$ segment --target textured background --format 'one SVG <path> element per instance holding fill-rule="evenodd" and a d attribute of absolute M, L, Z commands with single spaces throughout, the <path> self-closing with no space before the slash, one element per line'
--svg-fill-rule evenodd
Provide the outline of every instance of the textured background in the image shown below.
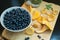
<path fill-rule="evenodd" d="M 7 8 L 13 6 L 21 6 L 24 2 L 24 0 L 0 0 L 0 16 L 2 12 Z M 52 35 L 51 40 L 59 40 L 60 38 L 60 22 L 59 24 L 60 20 L 60 13 L 55 27 Z M 43 0 L 51 3 L 54 3 L 60 5 L 60 0 Z M 0 25 L 0 34 L 1 34 L 4 28 L 1 26 L 1 23 Z"/>

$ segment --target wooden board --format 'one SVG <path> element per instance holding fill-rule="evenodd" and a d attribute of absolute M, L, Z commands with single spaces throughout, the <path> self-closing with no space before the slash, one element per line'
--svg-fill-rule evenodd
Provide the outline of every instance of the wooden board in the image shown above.
<path fill-rule="evenodd" d="M 25 32 L 21 32 L 15 33 L 5 30 L 4 30 L 2 34 L 2 36 L 10 40 L 24 40 L 25 38 L 25 37 L 29 36 L 30 37 L 30 40 L 39 40 L 37 36 L 38 35 L 40 35 L 43 39 L 48 40 L 50 40 L 51 35 L 53 31 L 47 31 L 41 34 L 37 34 L 35 32 L 32 36 L 31 34 L 30 36 L 23 33 Z M 60 11 L 60 6 L 56 5 L 52 3 L 48 3 L 43 1 L 38 8 L 35 9 L 39 11 L 41 10 L 46 7 L 44 6 L 47 4 L 52 4 L 53 5 L 53 9 L 54 8 L 59 11 Z M 57 19 L 59 12 L 56 16 L 56 17 L 55 21 L 51 23 L 54 29 L 54 27 Z"/>

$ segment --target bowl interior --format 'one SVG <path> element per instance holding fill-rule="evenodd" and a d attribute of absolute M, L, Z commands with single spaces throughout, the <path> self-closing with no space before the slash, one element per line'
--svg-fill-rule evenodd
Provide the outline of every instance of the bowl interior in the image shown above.
<path fill-rule="evenodd" d="M 25 10 L 29 13 L 30 16 L 30 19 L 31 19 L 31 14 L 29 13 L 29 11 L 24 8 L 21 7 L 18 7 L 16 6 L 16 7 L 11 7 L 7 9 L 5 11 L 3 11 L 3 13 L 1 14 L 1 20 L 0 21 L 1 21 L 1 24 L 6 29 L 13 32 L 19 32 L 24 30 L 27 29 L 31 25 L 31 21 L 30 24 L 26 28 L 23 29 L 20 29 L 20 30 L 12 30 L 7 28 L 7 27 L 6 28 L 3 22 L 4 21 L 4 15 L 6 14 L 6 12 L 8 12 L 11 11 L 12 9 L 17 9 L 17 8 L 20 8 L 20 9 Z M 31 20 L 32 21 L 32 20 Z"/>

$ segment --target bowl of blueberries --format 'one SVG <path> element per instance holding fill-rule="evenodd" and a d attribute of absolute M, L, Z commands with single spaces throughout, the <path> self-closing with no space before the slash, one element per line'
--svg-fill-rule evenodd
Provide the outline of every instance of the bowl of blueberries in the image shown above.
<path fill-rule="evenodd" d="M 7 30 L 14 32 L 20 32 L 28 28 L 29 27 L 30 27 L 32 19 L 31 18 L 31 13 L 30 15 L 29 11 L 22 7 L 16 6 L 15 7 L 11 7 L 3 11 L 2 15 L 1 13 L 1 17 L 0 20 L 1 18 L 0 22 L 1 20 L 1 25 Z"/>

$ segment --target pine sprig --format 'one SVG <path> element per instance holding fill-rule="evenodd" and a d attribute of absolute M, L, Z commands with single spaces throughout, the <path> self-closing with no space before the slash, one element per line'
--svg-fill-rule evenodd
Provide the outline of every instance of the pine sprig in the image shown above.
<path fill-rule="evenodd" d="M 52 5 L 51 4 L 47 4 L 46 7 L 48 10 L 52 8 Z"/>

